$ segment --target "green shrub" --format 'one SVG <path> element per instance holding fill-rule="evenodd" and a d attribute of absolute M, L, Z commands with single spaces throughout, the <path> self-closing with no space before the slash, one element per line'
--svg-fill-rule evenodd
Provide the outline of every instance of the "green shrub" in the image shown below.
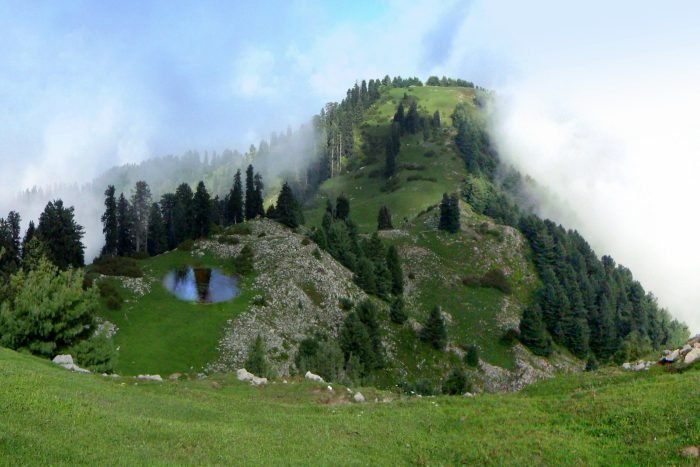
<path fill-rule="evenodd" d="M 218 241 L 221 243 L 231 245 L 236 245 L 240 244 L 240 238 L 229 235 L 223 235 L 221 236 L 220 236 Z"/>
<path fill-rule="evenodd" d="M 259 333 L 249 348 L 248 356 L 245 362 L 245 369 L 257 376 L 262 377 L 271 377 L 271 369 L 267 357 L 265 344 L 260 334 Z"/>
<path fill-rule="evenodd" d="M 144 260 L 150 258 L 150 256 L 147 251 L 142 251 L 140 252 L 134 252 L 129 255 L 129 257 L 138 260 Z"/>
<path fill-rule="evenodd" d="M 312 254 L 317 260 L 321 260 L 321 256 L 322 256 L 320 251 L 318 247 L 316 248 L 315 248 Z"/>
<path fill-rule="evenodd" d="M 121 276 L 137 278 L 142 276 L 141 266 L 132 258 L 112 256 L 107 256 L 96 259 L 90 267 L 89 271 L 108 276 Z"/>
<path fill-rule="evenodd" d="M 75 363 L 79 366 L 98 373 L 111 373 L 116 365 L 117 353 L 113 340 L 101 335 L 97 335 L 81 341 L 69 348 L 66 353 L 70 354 L 74 359 Z"/>
<path fill-rule="evenodd" d="M 311 241 L 308 237 L 304 237 L 301 242 L 301 245 L 306 246 L 310 244 L 311 242 Z"/>
<path fill-rule="evenodd" d="M 114 284 L 111 280 L 101 280 L 97 285 L 101 298 L 109 310 L 117 310 L 121 309 L 124 300 L 118 288 Z"/>
<path fill-rule="evenodd" d="M 413 163 L 404 163 L 399 166 L 400 169 L 402 169 L 410 171 L 421 171 L 425 170 L 425 166 L 419 164 Z"/>
<path fill-rule="evenodd" d="M 473 368 L 478 367 L 479 363 L 479 357 L 478 348 L 473 344 L 468 347 L 465 355 L 464 360 L 466 364 Z"/>
<path fill-rule="evenodd" d="M 248 224 L 242 223 L 240 224 L 236 224 L 232 225 L 227 228 L 227 232 L 231 234 L 238 235 L 252 235 L 252 229 Z"/>
<path fill-rule="evenodd" d="M 447 378 L 443 384 L 442 389 L 442 393 L 450 395 L 459 395 L 467 392 L 468 387 L 466 375 L 460 366 L 455 366 L 452 370 Z"/>
<path fill-rule="evenodd" d="M 339 300 L 339 304 L 342 310 L 348 311 L 351 310 L 354 306 L 354 304 L 352 300 L 346 297 L 341 297 Z"/>
<path fill-rule="evenodd" d="M 433 150 L 428 150 L 422 155 L 427 158 L 431 158 L 435 156 L 435 151 Z"/>
<path fill-rule="evenodd" d="M 335 340 L 331 340 L 320 336 L 314 337 L 306 337 L 300 344 L 299 349 L 295 358 L 295 364 L 299 373 L 304 373 L 310 371 L 319 375 L 327 381 L 336 381 L 341 380 L 344 372 L 344 359 L 342 351 Z"/>
<path fill-rule="evenodd" d="M 513 291 L 504 273 L 501 269 L 492 269 L 483 276 L 480 281 L 482 287 L 494 288 L 500 291 L 505 294 L 509 294 Z"/>
<path fill-rule="evenodd" d="M 389 193 L 396 191 L 400 187 L 401 183 L 400 184 L 400 179 L 398 176 L 394 176 L 390 178 L 385 182 L 385 183 L 380 189 L 382 192 Z"/>

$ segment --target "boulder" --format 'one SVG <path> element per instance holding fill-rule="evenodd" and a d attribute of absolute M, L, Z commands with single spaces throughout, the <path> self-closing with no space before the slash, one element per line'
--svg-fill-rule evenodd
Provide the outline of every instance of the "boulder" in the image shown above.
<path fill-rule="evenodd" d="M 171 381 L 177 381 L 182 376 L 181 373 L 173 373 L 167 378 Z"/>
<path fill-rule="evenodd" d="M 684 356 L 689 352 L 693 349 L 692 348 L 689 344 L 685 344 L 680 350 L 680 354 Z"/>
<path fill-rule="evenodd" d="M 362 403 L 365 402 L 365 398 L 360 392 L 356 392 L 353 396 L 353 400 L 358 403 Z"/>
<path fill-rule="evenodd" d="M 305 375 L 305 379 L 321 383 L 325 383 L 322 377 L 313 373 L 309 371 L 307 371 Z"/>
<path fill-rule="evenodd" d="M 148 374 L 142 374 L 144 375 L 139 375 L 138 374 L 137 379 L 150 381 L 154 381 L 161 382 L 163 381 L 161 376 L 157 374 L 152 374 L 154 375 Z"/>
<path fill-rule="evenodd" d="M 626 370 L 630 370 L 631 368 L 631 364 L 628 362 L 626 362 L 622 364 L 622 368 Z"/>
<path fill-rule="evenodd" d="M 700 449 L 696 446 L 685 446 L 681 451 L 681 456 L 688 458 L 696 458 L 700 457 Z"/>
<path fill-rule="evenodd" d="M 258 386 L 258 385 L 267 384 L 268 381 L 267 378 L 258 377 L 244 369 L 238 369 L 237 372 L 237 379 L 241 381 L 245 381 L 249 382 L 253 385 Z"/>
<path fill-rule="evenodd" d="M 696 348 L 693 348 L 692 350 L 685 355 L 684 364 L 689 364 L 699 359 L 700 359 L 700 349 Z"/>
<path fill-rule="evenodd" d="M 68 354 L 64 354 L 66 355 L 58 355 L 53 358 L 52 362 L 58 365 L 64 366 L 65 365 L 73 365 L 74 363 L 72 356 Z"/>
<path fill-rule="evenodd" d="M 632 369 L 635 371 L 640 371 L 646 369 L 647 367 L 645 362 L 638 362 Z"/>
<path fill-rule="evenodd" d="M 51 361 L 54 363 L 64 368 L 64 369 L 81 373 L 90 373 L 90 371 L 86 369 L 82 368 L 78 366 L 74 363 L 71 355 L 67 354 L 63 355 L 58 355 Z"/>

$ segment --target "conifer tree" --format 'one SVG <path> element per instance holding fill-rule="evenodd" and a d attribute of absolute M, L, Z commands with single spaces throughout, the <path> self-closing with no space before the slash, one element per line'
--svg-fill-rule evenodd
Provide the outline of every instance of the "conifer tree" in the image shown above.
<path fill-rule="evenodd" d="M 148 230 L 147 252 L 150 256 L 154 256 L 164 252 L 167 246 L 167 240 L 165 227 L 160 207 L 159 207 L 158 203 L 152 203 L 149 215 Z"/>
<path fill-rule="evenodd" d="M 389 209 L 385 206 L 381 206 L 378 215 L 378 223 L 377 230 L 388 230 L 393 229 L 391 215 Z"/>
<path fill-rule="evenodd" d="M 36 234 L 36 229 L 34 221 L 30 221 L 22 242 L 22 260 L 24 261 L 27 251 L 28 245 L 35 236 Z"/>
<path fill-rule="evenodd" d="M 264 203 L 263 192 L 264 186 L 262 176 L 257 172 L 254 178 L 254 208 L 255 216 L 265 217 Z"/>
<path fill-rule="evenodd" d="M 435 306 L 431 311 L 421 332 L 420 335 L 421 340 L 430 344 L 436 349 L 443 350 L 447 342 L 447 329 L 439 306 Z"/>
<path fill-rule="evenodd" d="M 105 204 L 105 210 L 101 218 L 103 226 L 103 233 L 105 237 L 105 244 L 102 249 L 102 256 L 113 256 L 117 254 L 117 240 L 118 234 L 117 211 L 117 204 L 115 196 L 115 189 L 114 185 L 109 185 L 104 193 L 105 197 L 104 206 Z"/>
<path fill-rule="evenodd" d="M 200 181 L 197 186 L 196 192 L 193 198 L 193 219 L 192 221 L 194 237 L 197 238 L 206 238 L 209 234 L 211 223 L 211 199 L 209 194 L 203 181 Z"/>
<path fill-rule="evenodd" d="M 466 364 L 471 367 L 475 368 L 479 366 L 479 355 L 478 348 L 473 344 L 468 347 L 464 360 Z"/>
<path fill-rule="evenodd" d="M 266 354 L 265 344 L 260 334 L 259 333 L 249 348 L 248 356 L 245 362 L 245 369 L 257 376 L 262 377 L 266 377 L 270 375 L 270 366 Z"/>
<path fill-rule="evenodd" d="M 166 240 L 166 249 L 171 250 L 177 246 L 176 219 L 176 212 L 178 203 L 176 195 L 172 193 L 167 193 L 162 195 L 160 204 Z"/>
<path fill-rule="evenodd" d="M 336 201 L 335 218 L 341 220 L 345 220 L 349 219 L 350 211 L 350 206 L 349 201 L 345 195 L 341 194 Z"/>
<path fill-rule="evenodd" d="M 375 358 L 370 337 L 366 327 L 359 318 L 356 312 L 351 312 L 344 321 L 339 333 L 338 341 L 347 363 L 355 356 L 359 359 L 360 367 L 354 371 L 362 375 L 366 374 L 375 367 Z"/>
<path fill-rule="evenodd" d="M 525 308 L 519 327 L 520 331 L 520 341 L 529 348 L 534 354 L 542 356 L 547 356 L 551 355 L 552 349 L 551 341 L 546 334 L 545 327 L 542 318 L 542 312 L 539 304 L 536 303 Z"/>
<path fill-rule="evenodd" d="M 449 196 L 445 193 L 443 196 L 440 206 L 440 210 L 439 229 L 452 233 L 458 232 L 460 228 L 459 211 L 458 199 L 456 195 Z"/>
<path fill-rule="evenodd" d="M 148 228 L 148 219 L 152 201 L 151 196 L 150 189 L 145 181 L 137 181 L 134 191 L 132 192 L 131 205 L 133 217 L 133 234 L 135 245 L 135 252 L 146 251 Z"/>
<path fill-rule="evenodd" d="M 441 126 L 440 114 L 438 110 L 436 110 L 433 116 L 432 123 L 432 125 L 436 128 L 440 128 Z"/>
<path fill-rule="evenodd" d="M 371 344 L 374 362 L 373 368 L 380 368 L 383 366 L 384 358 L 384 354 L 383 347 L 381 343 L 381 339 L 376 306 L 367 298 L 356 307 L 356 312 L 358 317 L 367 330 L 367 333 Z"/>
<path fill-rule="evenodd" d="M 402 296 L 397 296 L 390 304 L 389 316 L 391 321 L 397 324 L 403 324 L 407 319 L 407 315 L 405 309 L 404 301 Z"/>
<path fill-rule="evenodd" d="M 366 292 L 370 294 L 377 294 L 377 287 L 373 261 L 363 256 L 358 262 L 354 277 L 355 283 Z"/>
<path fill-rule="evenodd" d="M 454 366 L 444 383 L 442 388 L 444 394 L 453 395 L 460 395 L 466 392 L 467 385 L 467 381 L 466 376 L 464 372 L 460 366 Z"/>
<path fill-rule="evenodd" d="M 230 223 L 237 224 L 243 222 L 244 218 L 243 214 L 243 193 L 242 188 L 241 173 L 239 168 L 234 177 L 234 182 L 228 200 L 228 219 Z"/>
<path fill-rule="evenodd" d="M 174 220 L 177 245 L 186 239 L 193 238 L 194 234 L 193 223 L 194 214 L 193 197 L 194 196 L 191 187 L 186 183 L 182 183 L 177 188 L 175 194 L 177 201 L 174 212 Z"/>
<path fill-rule="evenodd" d="M 391 275 L 392 281 L 391 293 L 397 296 L 403 294 L 403 273 L 397 247 L 392 244 L 387 251 L 387 267 Z"/>
<path fill-rule="evenodd" d="M 409 110 L 405 118 L 404 127 L 405 125 L 405 131 L 410 134 L 414 134 L 418 131 L 419 127 L 419 117 L 417 109 L 417 104 L 414 99 L 409 106 Z"/>
<path fill-rule="evenodd" d="M 37 235 L 47 248 L 49 260 L 62 270 L 84 266 L 84 247 L 82 240 L 84 233 L 84 228 L 75 221 L 73 207 L 65 208 L 61 199 L 48 203 L 40 216 L 37 231 Z"/>
<path fill-rule="evenodd" d="M 291 228 L 295 228 L 299 225 L 303 224 L 303 212 L 292 191 L 287 182 L 286 181 L 283 185 L 277 200 L 277 203 L 274 212 L 275 218 L 281 223 Z"/>
<path fill-rule="evenodd" d="M 404 109 L 403 102 L 401 102 L 398 106 L 393 118 L 393 122 L 397 123 L 401 134 L 403 134 L 404 130 L 405 111 Z"/>
<path fill-rule="evenodd" d="M 256 208 L 255 194 L 254 177 L 254 169 L 252 164 L 247 167 L 246 172 L 245 202 L 245 219 L 247 220 L 254 219 L 257 213 Z"/>
<path fill-rule="evenodd" d="M 120 256 L 125 256 L 134 252 L 133 233 L 133 224 L 131 208 L 123 193 L 121 193 L 117 203 L 117 254 Z"/>

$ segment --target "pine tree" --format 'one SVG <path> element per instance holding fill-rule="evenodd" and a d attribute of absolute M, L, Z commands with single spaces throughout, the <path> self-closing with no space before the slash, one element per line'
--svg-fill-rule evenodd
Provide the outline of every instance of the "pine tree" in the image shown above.
<path fill-rule="evenodd" d="M 380 368 L 383 366 L 384 358 L 384 351 L 381 342 L 380 330 L 376 306 L 367 298 L 356 307 L 356 312 L 358 317 L 367 330 L 372 349 L 374 364 L 372 368 Z"/>
<path fill-rule="evenodd" d="M 166 240 L 166 247 L 169 251 L 173 249 L 178 245 L 177 241 L 176 224 L 176 213 L 178 204 L 176 195 L 172 193 L 167 193 L 161 196 L 160 204 Z"/>
<path fill-rule="evenodd" d="M 436 128 L 440 128 L 441 126 L 440 114 L 438 110 L 436 110 L 433 116 L 432 123 L 432 125 Z"/>
<path fill-rule="evenodd" d="M 447 329 L 439 306 L 435 306 L 431 311 L 420 334 L 420 338 L 434 347 L 439 350 L 443 350 L 447 342 Z"/>
<path fill-rule="evenodd" d="M 24 261 L 27 254 L 28 245 L 35 236 L 36 234 L 36 229 L 34 221 L 30 221 L 24 237 L 22 243 L 22 260 Z"/>
<path fill-rule="evenodd" d="M 345 220 L 349 219 L 350 213 L 350 204 L 348 198 L 343 194 L 341 194 L 336 201 L 335 218 L 341 220 Z"/>
<path fill-rule="evenodd" d="M 525 308 L 519 327 L 520 331 L 520 339 L 522 343 L 528 347 L 534 354 L 542 356 L 547 356 L 551 355 L 552 349 L 551 341 L 546 334 L 545 327 L 542 318 L 542 312 L 539 304 L 536 303 Z"/>
<path fill-rule="evenodd" d="M 138 181 L 132 194 L 131 203 L 134 225 L 133 232 L 135 244 L 135 252 L 146 251 L 148 228 L 148 219 L 152 201 L 151 196 L 150 189 L 145 181 Z"/>
<path fill-rule="evenodd" d="M 246 275 L 251 273 L 254 269 L 254 253 L 252 248 L 249 243 L 243 246 L 240 252 L 233 260 L 233 264 L 235 272 L 241 275 Z"/>
<path fill-rule="evenodd" d="M 104 193 L 105 197 L 104 206 L 105 204 L 105 211 L 101 218 L 103 226 L 103 233 L 105 237 L 105 244 L 102 249 L 102 256 L 113 256 L 117 254 L 117 240 L 118 234 L 117 211 L 117 204 L 115 196 L 115 189 L 114 185 L 109 185 Z"/>
<path fill-rule="evenodd" d="M 134 252 L 133 233 L 133 222 L 131 209 L 129 203 L 123 194 L 121 193 L 117 203 L 117 254 L 120 256 L 127 256 Z"/>
<path fill-rule="evenodd" d="M 403 324 L 407 319 L 407 315 L 405 309 L 404 301 L 402 296 L 397 296 L 390 304 L 389 316 L 391 321 L 397 324 Z"/>
<path fill-rule="evenodd" d="M 467 382 L 466 376 L 462 368 L 458 366 L 454 366 L 448 377 L 443 385 L 443 393 L 450 395 L 460 395 L 466 392 Z"/>
<path fill-rule="evenodd" d="M 466 364 L 471 367 L 475 368 L 479 366 L 479 357 L 478 348 L 473 344 L 468 347 L 464 360 Z"/>
<path fill-rule="evenodd" d="M 292 190 L 286 181 L 283 185 L 277 200 L 277 203 L 274 212 L 276 220 L 292 229 L 303 223 L 303 213 L 301 207 L 294 196 Z"/>
<path fill-rule="evenodd" d="M 397 296 L 403 294 L 403 273 L 397 247 L 392 244 L 387 251 L 387 267 L 391 275 L 392 281 L 391 293 Z"/>
<path fill-rule="evenodd" d="M 599 366 L 597 361 L 594 355 L 590 354 L 586 362 L 585 371 L 589 372 L 597 370 Z"/>
<path fill-rule="evenodd" d="M 264 203 L 263 192 L 264 186 L 262 176 L 257 172 L 254 178 L 254 206 L 255 216 L 265 217 Z"/>
<path fill-rule="evenodd" d="M 158 203 L 152 203 L 149 215 L 148 230 L 147 252 L 150 256 L 154 256 L 164 252 L 167 246 L 167 240 L 165 227 L 160 207 L 159 207 Z"/>
<path fill-rule="evenodd" d="M 354 276 L 354 280 L 357 285 L 366 292 L 370 294 L 377 294 L 377 287 L 374 269 L 374 265 L 372 261 L 366 257 L 362 257 L 359 261 Z"/>
<path fill-rule="evenodd" d="M 409 106 L 409 110 L 405 118 L 405 122 L 404 123 L 406 132 L 410 134 L 414 134 L 418 131 L 419 127 L 419 117 L 417 109 L 417 104 L 414 99 Z"/>
<path fill-rule="evenodd" d="M 245 204 L 245 219 L 247 220 L 254 219 L 257 213 L 256 208 L 255 194 L 254 177 L 254 169 L 251 163 L 246 170 Z"/>
<path fill-rule="evenodd" d="M 259 333 L 249 348 L 248 356 L 245 362 L 245 369 L 257 376 L 262 377 L 266 377 L 270 375 L 270 366 L 267 359 L 265 344 L 260 334 Z"/>
<path fill-rule="evenodd" d="M 404 123 L 405 119 L 403 102 L 401 102 L 397 108 L 397 110 L 395 114 L 394 113 L 393 121 L 397 123 L 401 133 L 402 135 L 404 131 Z"/>
<path fill-rule="evenodd" d="M 193 217 L 194 219 L 193 193 L 191 187 L 186 183 L 182 183 L 177 188 L 175 194 L 177 201 L 174 212 L 174 219 L 176 238 L 176 244 L 180 244 L 183 240 L 194 238 Z"/>
<path fill-rule="evenodd" d="M 382 206 L 379 210 L 378 217 L 378 223 L 377 230 L 388 230 L 393 229 L 391 215 L 389 210 L 386 206 Z"/>
<path fill-rule="evenodd" d="M 211 199 L 209 194 L 203 181 L 200 181 L 197 186 L 196 192 L 193 198 L 193 220 L 192 218 L 193 231 L 195 238 L 208 238 L 211 225 Z"/>
<path fill-rule="evenodd" d="M 243 210 L 243 193 L 242 188 L 241 173 L 239 168 L 234 177 L 234 182 L 228 200 L 228 219 L 230 223 L 237 224 L 244 221 Z"/>
<path fill-rule="evenodd" d="M 359 318 L 356 312 L 351 312 L 344 321 L 338 336 L 338 341 L 347 363 L 355 355 L 359 360 L 361 368 L 354 370 L 361 375 L 366 374 L 375 367 L 375 359 L 371 340 L 366 327 Z"/>
<path fill-rule="evenodd" d="M 452 233 L 458 232 L 460 228 L 459 209 L 459 202 L 456 194 L 449 196 L 444 192 L 440 207 L 439 229 Z"/>
<path fill-rule="evenodd" d="M 82 240 L 84 233 L 84 228 L 75 221 L 73 207 L 65 208 L 61 199 L 48 203 L 40 216 L 37 231 L 37 235 L 47 248 L 49 260 L 62 270 L 84 266 L 84 247 Z"/>

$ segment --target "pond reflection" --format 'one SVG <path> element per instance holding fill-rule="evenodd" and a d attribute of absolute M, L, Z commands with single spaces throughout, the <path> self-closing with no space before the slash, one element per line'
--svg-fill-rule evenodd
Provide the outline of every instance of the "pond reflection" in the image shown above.
<path fill-rule="evenodd" d="M 168 273 L 163 280 L 163 286 L 180 300 L 202 303 L 216 303 L 230 300 L 237 296 L 240 291 L 237 285 L 237 280 L 233 277 L 225 275 L 219 269 L 203 268 L 193 268 L 188 266 Z"/>

